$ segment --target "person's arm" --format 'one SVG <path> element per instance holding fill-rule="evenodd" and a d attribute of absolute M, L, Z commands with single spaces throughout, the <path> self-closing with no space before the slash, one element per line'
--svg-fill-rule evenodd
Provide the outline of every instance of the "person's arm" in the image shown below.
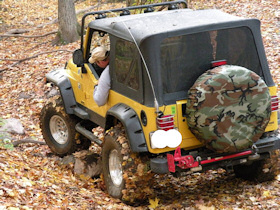
<path fill-rule="evenodd" d="M 98 106 L 102 106 L 106 104 L 108 98 L 110 87 L 111 87 L 110 82 L 109 66 L 107 66 L 102 73 L 99 79 L 97 87 L 96 85 L 94 91 L 93 95 L 94 99 Z"/>

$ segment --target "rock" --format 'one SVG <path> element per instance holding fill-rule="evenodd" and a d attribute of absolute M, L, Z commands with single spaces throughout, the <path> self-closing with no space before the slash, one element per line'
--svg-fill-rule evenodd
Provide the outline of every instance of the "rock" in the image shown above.
<path fill-rule="evenodd" d="M 101 164 L 101 160 L 99 155 L 91 151 L 87 150 L 81 150 L 83 151 L 75 152 L 72 157 L 75 159 L 74 168 L 74 173 L 79 175 L 83 175 L 89 177 L 95 177 L 100 175 L 102 169 Z M 67 160 L 63 161 L 67 164 L 66 162 Z"/>
<path fill-rule="evenodd" d="M 73 163 L 75 163 L 75 159 L 73 155 L 70 155 L 63 157 L 61 161 L 61 164 L 66 165 L 70 164 L 71 163 L 75 164 Z"/>
<path fill-rule="evenodd" d="M 102 170 L 101 160 L 100 155 L 97 154 L 92 151 L 88 150 L 83 150 L 81 151 L 73 153 L 75 154 L 69 155 L 64 157 L 59 160 L 59 164 L 62 165 L 66 166 L 72 169 L 75 174 L 79 175 L 83 175 L 86 177 L 95 177 L 99 176 Z"/>
<path fill-rule="evenodd" d="M 18 99 L 28 99 L 32 97 L 30 95 L 25 93 L 26 92 L 21 92 L 19 95 Z"/>
<path fill-rule="evenodd" d="M 74 173 L 79 175 L 84 174 L 85 174 L 86 165 L 85 164 L 81 159 L 75 159 L 74 169 Z"/>
<path fill-rule="evenodd" d="M 96 154 L 94 154 L 90 156 L 87 157 L 91 160 L 87 160 L 87 162 L 86 175 L 90 177 L 94 177 L 99 176 L 102 171 L 101 157 L 100 159 L 99 155 L 97 158 Z"/>
<path fill-rule="evenodd" d="M 9 140 L 10 136 L 7 132 L 1 130 L 1 126 L 0 128 L 0 140 L 3 140 L 7 138 L 8 138 Z"/>
<path fill-rule="evenodd" d="M 78 158 L 79 154 L 78 156 L 75 152 L 74 157 L 75 155 L 74 173 L 79 174 L 77 175 L 82 175 L 82 174 L 88 177 L 94 177 L 99 176 L 102 170 L 101 164 L 101 160 L 99 155 L 88 151 L 88 153 L 84 156 L 82 158 Z M 84 153 L 82 150 L 81 152 L 84 154 Z"/>
<path fill-rule="evenodd" d="M 1 128 L 0 126 L 0 132 L 5 132 L 17 134 L 24 134 L 25 132 L 21 122 L 20 121 L 20 120 L 13 118 L 9 118 L 11 119 L 3 120 L 2 122 L 3 124 Z"/>

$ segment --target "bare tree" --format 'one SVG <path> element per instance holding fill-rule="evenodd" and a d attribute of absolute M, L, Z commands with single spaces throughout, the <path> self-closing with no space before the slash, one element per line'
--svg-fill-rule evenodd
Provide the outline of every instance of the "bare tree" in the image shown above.
<path fill-rule="evenodd" d="M 79 35 L 80 29 L 79 24 L 78 24 L 76 15 L 75 10 L 74 0 L 58 0 L 58 16 L 59 30 L 56 38 L 55 43 L 60 43 L 65 44 L 73 42 L 79 39 Z"/>

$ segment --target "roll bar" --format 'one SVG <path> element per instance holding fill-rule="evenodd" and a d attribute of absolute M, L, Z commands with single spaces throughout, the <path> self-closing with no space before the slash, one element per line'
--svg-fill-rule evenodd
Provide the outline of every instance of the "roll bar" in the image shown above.
<path fill-rule="evenodd" d="M 164 6 L 168 6 L 168 10 L 171 10 L 178 9 L 180 4 L 183 4 L 185 9 L 186 7 L 187 9 L 187 2 L 184 0 L 176 0 L 178 1 L 165 2 L 152 4 L 146 5 L 133 6 L 124 8 L 121 8 L 109 10 L 95 11 L 87 13 L 82 17 L 82 24 L 81 29 L 82 27 L 81 34 L 81 49 L 83 52 L 84 34 L 84 27 L 85 21 L 88 16 L 93 16 L 97 15 L 96 19 L 99 19 L 106 18 L 106 13 L 114 13 L 121 12 L 120 15 L 121 16 L 128 15 L 132 14 L 129 12 L 132 10 L 141 9 L 145 9 L 144 12 L 144 13 L 153 12 L 155 11 L 154 7 Z"/>

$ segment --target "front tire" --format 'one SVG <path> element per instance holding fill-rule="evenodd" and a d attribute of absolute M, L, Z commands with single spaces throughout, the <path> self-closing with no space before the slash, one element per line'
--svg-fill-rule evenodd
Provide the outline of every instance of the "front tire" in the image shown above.
<path fill-rule="evenodd" d="M 246 180 L 248 180 L 260 182 L 270 181 L 274 179 L 278 175 L 279 171 L 279 163 L 280 165 L 279 158 L 280 150 L 275 150 L 270 153 L 270 157 L 266 158 L 266 159 L 253 162 L 251 165 L 237 165 L 233 167 L 236 177 L 242 178 Z"/>
<path fill-rule="evenodd" d="M 40 125 L 42 132 L 42 134 L 47 144 L 50 148 L 52 152 L 61 157 L 72 153 L 76 151 L 79 147 L 83 147 L 88 144 L 86 139 L 82 139 L 80 135 L 76 132 L 75 127 L 78 121 L 76 117 L 66 114 L 62 101 L 61 96 L 55 96 L 49 99 L 49 100 L 43 108 L 40 115 Z"/>

